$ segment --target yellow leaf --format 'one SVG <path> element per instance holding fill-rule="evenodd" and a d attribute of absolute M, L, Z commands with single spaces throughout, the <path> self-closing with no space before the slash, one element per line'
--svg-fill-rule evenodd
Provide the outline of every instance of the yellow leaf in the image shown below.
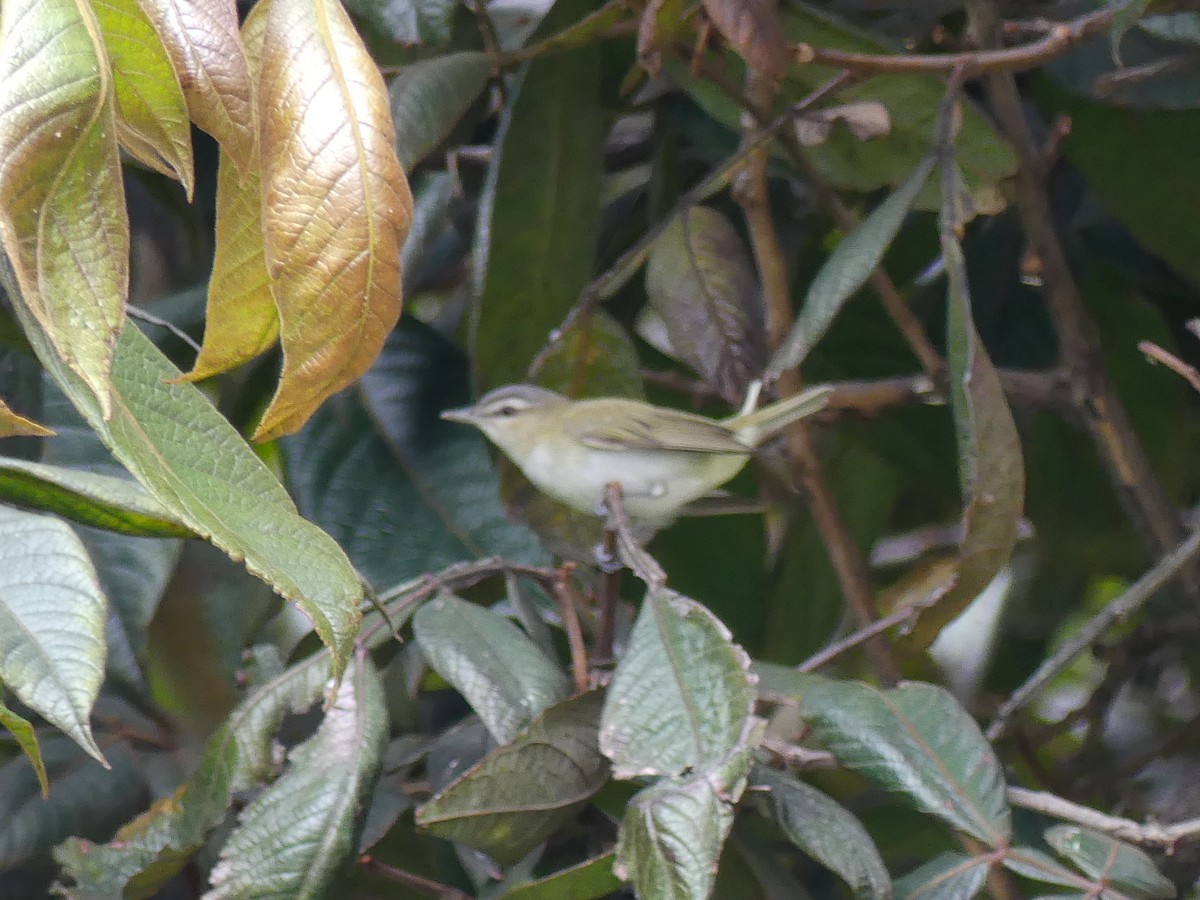
<path fill-rule="evenodd" d="M 14 412 L 2 401 L 0 401 L 0 438 L 19 436 L 53 436 L 53 431 Z"/>
<path fill-rule="evenodd" d="M 0 8 L 0 166 L 0 235 L 16 272 L 27 307 L 43 326 L 57 353 L 93 390 L 105 415 L 110 414 L 109 381 L 113 351 L 123 320 L 128 284 L 129 234 L 117 148 L 112 80 L 97 21 L 88 5 L 81 0 L 6 0 Z"/>
<path fill-rule="evenodd" d="M 394 149 L 394 132 L 384 82 L 343 9 L 336 0 L 268 0 L 259 95 L 264 230 L 267 262 L 279 313 L 284 364 L 279 387 L 254 436 L 263 441 L 297 430 L 326 397 L 350 384 L 370 366 L 401 311 L 400 250 L 411 219 L 412 197 Z"/>
<path fill-rule="evenodd" d="M 279 322 L 264 253 L 261 179 L 257 151 L 244 178 L 240 182 L 230 156 L 222 149 L 219 160 L 216 206 L 215 256 L 209 284 L 205 333 L 202 349 L 186 379 L 197 380 L 231 369 L 253 358 L 272 345 L 278 336 Z M 258 80 L 267 4 L 261 2 L 247 17 L 242 34 L 251 78 Z"/>
<path fill-rule="evenodd" d="M 201 128 L 213 136 L 232 159 L 240 174 L 246 174 L 252 168 L 256 133 L 253 88 L 239 32 L 235 0 L 139 0 L 169 55 L 182 87 L 191 119 Z"/>

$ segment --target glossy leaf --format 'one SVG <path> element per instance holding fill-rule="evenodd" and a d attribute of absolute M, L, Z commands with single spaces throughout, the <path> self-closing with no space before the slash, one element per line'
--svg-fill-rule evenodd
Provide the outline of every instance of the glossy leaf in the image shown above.
<path fill-rule="evenodd" d="M 140 161 L 151 168 L 179 181 L 191 199 L 194 180 L 190 124 L 186 101 L 170 58 L 151 21 L 137 0 L 90 0 L 102 32 L 112 71 L 116 104 L 118 137 L 121 145 Z"/>
<path fill-rule="evenodd" d="M 712 23 L 751 68 L 774 80 L 780 80 L 791 66 L 792 54 L 784 35 L 776 7 L 765 0 L 703 0 L 703 7 Z"/>
<path fill-rule="evenodd" d="M 944 853 L 895 882 L 894 895 L 899 900 L 968 900 L 979 895 L 987 879 L 988 867 L 985 859 L 977 857 L 973 858 L 957 853 Z"/>
<path fill-rule="evenodd" d="M 499 896 L 504 900 L 561 900 L 568 897 L 572 900 L 595 900 L 608 896 L 619 889 L 621 882 L 613 872 L 614 853 L 608 852 L 566 869 L 560 870 L 507 891 Z"/>
<path fill-rule="evenodd" d="M 118 158 L 112 79 L 97 23 L 89 6 L 70 0 L 6 0 L 0 18 L 0 81 L 5 87 L 0 103 L 0 234 L 21 287 L 20 297 L 62 360 L 83 379 L 107 415 L 109 408 L 109 375 L 114 347 L 121 328 L 128 285 L 129 230 Z"/>
<path fill-rule="evenodd" d="M 1088 875 L 1118 889 L 1127 891 L 1139 897 L 1152 898 L 1171 898 L 1177 896 L 1174 884 L 1158 872 L 1152 860 L 1140 849 L 1098 832 L 1073 825 L 1062 824 L 1048 829 L 1045 834 L 1046 841 L 1061 855 L 1076 865 Z"/>
<path fill-rule="evenodd" d="M 510 743 L 493 751 L 417 810 L 417 824 L 435 834 L 483 850 L 503 865 L 514 863 L 571 819 L 607 779 L 608 764 L 598 750 L 596 740 L 600 697 L 592 691 L 550 707 Z"/>
<path fill-rule="evenodd" d="M 639 319 L 638 330 L 646 340 L 662 352 L 686 363 L 731 402 L 739 403 L 751 380 L 760 377 L 767 353 L 763 303 L 752 262 L 742 240 L 729 221 L 714 209 L 698 206 L 672 221 L 654 243 L 645 272 L 648 302 Z"/>
<path fill-rule="evenodd" d="M 839 242 L 810 285 L 801 308 L 801 312 L 788 336 L 773 356 L 768 371 L 772 376 L 800 365 L 826 332 L 846 302 L 859 291 L 880 263 L 936 163 L 936 157 L 927 156 L 900 186 L 869 215 L 854 231 Z"/>
<path fill-rule="evenodd" d="M 491 73 L 491 65 L 485 53 L 474 51 L 461 51 L 418 61 L 404 67 L 391 83 L 388 93 L 391 112 L 395 124 L 397 155 L 402 166 L 408 173 L 447 139 L 458 122 L 485 89 Z"/>
<path fill-rule="evenodd" d="M 891 879 L 870 836 L 856 817 L 826 794 L 788 774 L 759 766 L 752 775 L 754 791 L 764 791 L 774 817 L 787 837 L 810 856 L 839 875 L 854 890 L 856 897 L 892 898 Z"/>
<path fill-rule="evenodd" d="M 387 734 L 388 722 L 382 685 L 365 652 L 360 652 L 345 672 L 336 695 L 315 734 L 290 752 L 287 771 L 247 807 L 239 818 L 239 824 L 222 847 L 220 857 L 210 876 L 212 888 L 205 896 L 213 899 L 271 895 L 304 898 L 326 896 L 338 871 L 357 847 L 353 840 L 355 820 L 370 794 Z M 287 844 L 280 847 L 280 829 L 286 828 Z"/>
<path fill-rule="evenodd" d="M 699 603 L 664 589 L 646 597 L 608 691 L 600 733 L 600 748 L 613 763 L 613 775 L 619 779 L 650 775 L 677 775 L 691 769 L 706 770 L 726 757 L 742 740 L 755 698 L 747 654 L 733 642 L 727 628 Z"/>
<path fill-rule="evenodd" d="M 279 318 L 266 261 L 263 227 L 263 197 L 258 151 L 253 148 L 245 171 L 240 171 L 228 151 L 222 148 L 219 155 L 216 196 L 215 252 L 209 281 L 204 341 L 192 369 L 187 376 L 189 380 L 202 379 L 233 368 L 254 358 L 275 343 L 279 333 Z M 250 77 L 257 80 L 260 70 L 267 4 L 258 4 L 247 17 L 241 33 Z"/>
<path fill-rule="evenodd" d="M 53 435 L 53 431 L 27 418 L 16 413 L 0 400 L 0 438 L 20 436 L 33 436 L 37 437 Z"/>
<path fill-rule="evenodd" d="M 429 665 L 464 696 L 500 745 L 507 744 L 536 717 L 553 704 L 569 696 L 572 685 L 562 668 L 548 657 L 512 622 L 496 613 L 443 592 L 419 609 L 413 619 L 414 636 Z"/>
<path fill-rule="evenodd" d="M 0 499 L 13 504 L 54 513 L 80 523 L 132 535 L 150 537 L 190 537 L 195 533 L 166 507 L 153 498 L 141 485 L 131 479 L 15 459 L 0 457 Z"/>
<path fill-rule="evenodd" d="M 8 732 L 16 742 L 35 773 L 43 799 L 48 797 L 50 786 L 35 729 L 30 722 L 0 702 L 0 726 Z"/>
<path fill-rule="evenodd" d="M 846 766 L 859 771 L 884 788 L 902 793 L 919 808 L 993 847 L 1005 846 L 1012 829 L 1000 764 L 974 721 L 946 690 L 927 684 L 908 683 L 885 693 L 861 683 L 823 681 L 807 689 L 800 710 L 819 740 Z"/>
<path fill-rule="evenodd" d="M 243 176 L 249 174 L 254 166 L 257 121 L 253 97 L 253 87 L 239 33 L 236 5 L 232 0 L 137 0 L 151 21 L 172 62 L 185 96 L 190 117 L 198 126 L 215 138 Z"/>
<path fill-rule="evenodd" d="M 473 355 L 480 383 L 484 388 L 525 380 L 526 370 L 553 330 L 558 327 L 592 275 L 599 213 L 605 115 L 600 103 L 601 57 L 597 47 L 586 47 L 570 53 L 547 56 L 528 63 L 510 89 L 509 103 L 501 123 L 480 208 L 474 259 L 478 310 L 473 335 Z M 550 34 L 592 10 L 587 0 L 557 1 L 542 22 L 540 34 Z"/>
<path fill-rule="evenodd" d="M 411 218 L 412 202 L 405 176 L 396 158 L 393 127 L 383 80 L 338 0 L 268 0 L 258 100 L 262 122 L 261 151 L 266 260 L 279 313 L 284 363 L 278 388 L 256 431 L 255 440 L 266 440 L 297 431 L 324 399 L 353 382 L 370 366 L 399 317 L 402 295 L 399 256 Z"/>
<path fill-rule="evenodd" d="M 0 643 L 0 680 L 24 703 L 66 733 L 98 761 L 104 758 L 92 735 L 89 717 L 103 679 L 105 652 L 104 627 L 108 606 L 85 548 L 68 525 L 55 518 L 23 512 L 0 506 Z"/>

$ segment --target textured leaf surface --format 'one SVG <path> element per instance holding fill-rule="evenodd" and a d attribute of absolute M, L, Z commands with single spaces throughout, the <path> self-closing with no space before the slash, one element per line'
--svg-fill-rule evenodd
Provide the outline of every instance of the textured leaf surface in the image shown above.
<path fill-rule="evenodd" d="M 787 837 L 810 856 L 839 875 L 854 891 L 856 896 L 886 899 L 892 897 L 891 879 L 870 836 L 855 816 L 827 795 L 790 775 L 759 766 L 752 776 L 753 788 L 765 791 L 774 816 Z"/>
<path fill-rule="evenodd" d="M 601 725 L 600 747 L 613 764 L 614 777 L 628 778 L 646 775 L 677 775 L 690 769 L 707 768 L 719 763 L 742 740 L 746 724 L 752 712 L 755 696 L 746 653 L 730 639 L 729 631 L 702 605 L 665 589 L 647 595 L 609 689 Z"/>
<path fill-rule="evenodd" d="M 1152 860 L 1142 850 L 1103 834 L 1077 826 L 1063 824 L 1048 829 L 1045 834 L 1046 841 L 1060 854 L 1072 862 L 1088 875 L 1120 889 L 1129 891 L 1140 897 L 1155 898 L 1169 898 L 1177 896 L 1174 884 L 1158 872 Z"/>
<path fill-rule="evenodd" d="M 597 746 L 597 721 L 601 698 L 594 691 L 568 700 L 550 708 L 509 744 L 491 752 L 417 811 L 417 824 L 437 835 L 482 849 L 503 865 L 515 862 L 568 821 L 605 782 L 609 769 Z"/>
<path fill-rule="evenodd" d="M 236 5 L 228 0 L 137 0 L 150 19 L 171 60 L 182 87 L 191 119 L 214 138 L 231 157 L 240 173 L 249 174 L 253 165 L 257 123 L 253 99 L 253 87 L 239 35 Z"/>
<path fill-rule="evenodd" d="M 475 263 L 478 314 L 473 336 L 473 354 L 480 384 L 486 388 L 522 380 L 537 352 L 577 300 L 593 271 L 600 197 L 605 116 L 600 104 L 601 56 L 596 46 L 536 60 L 526 65 L 515 83 L 499 132 L 479 214 Z M 556 2 L 542 23 L 540 33 L 548 34 L 575 21 L 592 9 L 586 0 Z"/>
<path fill-rule="evenodd" d="M 55 513 L 79 523 L 132 535 L 151 537 L 189 537 L 195 533 L 166 507 L 157 501 L 139 484 L 131 479 L 15 459 L 0 457 L 0 498 L 14 504 Z"/>
<path fill-rule="evenodd" d="M 739 403 L 750 381 L 760 375 L 767 355 L 763 306 L 752 263 L 741 239 L 729 221 L 715 209 L 699 206 L 672 220 L 654 244 L 647 263 L 646 290 L 649 302 L 638 322 L 639 333 L 660 350 L 688 364 L 728 399 Z"/>
<path fill-rule="evenodd" d="M 55 518 L 0 507 L 0 679 L 20 700 L 66 733 L 98 761 L 104 758 L 93 738 L 89 718 L 103 678 L 105 654 L 104 626 L 108 607 L 86 550 L 69 526 Z"/>
<path fill-rule="evenodd" d="M 542 652 L 524 632 L 503 616 L 447 593 L 443 593 L 422 606 L 413 619 L 414 635 L 423 654 L 432 668 L 464 696 L 500 745 L 507 744 L 546 708 L 570 695 L 571 684 L 565 672 Z"/>
<path fill-rule="evenodd" d="M 818 738 L 845 766 L 860 771 L 882 787 L 905 794 L 918 807 L 995 848 L 1005 844 L 1011 831 L 1010 817 L 1000 765 L 975 722 L 946 690 L 930 685 L 912 682 L 885 693 L 861 683 L 826 681 L 809 686 L 800 709 Z"/>
<path fill-rule="evenodd" d="M 222 148 L 219 157 L 217 179 L 215 245 L 212 271 L 209 279 L 204 341 L 188 379 L 201 379 L 235 367 L 263 352 L 275 342 L 279 333 L 279 319 L 265 256 L 262 183 L 257 149 L 252 148 L 248 165 L 241 172 L 228 151 Z M 258 4 L 247 17 L 242 36 L 250 76 L 256 80 L 259 76 L 267 4 Z"/>
<path fill-rule="evenodd" d="M 895 896 L 901 900 L 969 900 L 979 894 L 987 880 L 988 868 L 985 861 L 955 853 L 944 853 L 895 882 Z"/>
<path fill-rule="evenodd" d="M 396 130 L 396 145 L 398 158 L 405 171 L 409 171 L 445 141 L 458 122 L 483 91 L 490 76 L 490 64 L 485 52 L 463 51 L 421 60 L 403 68 L 389 86 L 389 102 Z"/>
<path fill-rule="evenodd" d="M 268 0 L 259 89 L 264 227 L 267 267 L 272 276 L 284 357 L 279 386 L 254 436 L 261 441 L 297 431 L 325 398 L 351 383 L 370 366 L 399 317 L 402 301 L 400 251 L 411 220 L 412 201 L 405 175 L 396 158 L 393 127 L 383 80 L 338 0 Z"/>
<path fill-rule="evenodd" d="M 365 652 L 358 653 L 344 675 L 333 702 L 314 735 L 291 751 L 288 770 L 248 806 L 240 817 L 239 824 L 221 849 L 221 858 L 212 871 L 209 899 L 269 896 L 308 898 L 326 896 L 338 871 L 355 848 L 353 840 L 355 819 L 367 800 L 376 775 L 388 725 L 382 685 Z"/>
<path fill-rule="evenodd" d="M 118 156 L 112 80 L 98 25 L 89 6 L 70 0 L 6 0 L 0 13 L 0 145 L 0 234 L 21 287 L 21 300 L 40 323 L 56 352 L 85 382 L 107 412 L 112 354 L 123 320 L 128 284 L 129 235 Z"/>
<path fill-rule="evenodd" d="M 43 799 L 49 795 L 49 783 L 45 765 L 35 730 L 32 724 L 0 702 L 0 724 L 15 740 L 34 771 Z"/>
<path fill-rule="evenodd" d="M 187 104 L 170 58 L 151 21 L 137 0 L 92 0 L 91 4 L 102 32 L 112 71 L 116 104 L 118 136 L 121 145 L 144 164 L 182 183 L 190 200 L 193 186 L 193 157 Z"/>

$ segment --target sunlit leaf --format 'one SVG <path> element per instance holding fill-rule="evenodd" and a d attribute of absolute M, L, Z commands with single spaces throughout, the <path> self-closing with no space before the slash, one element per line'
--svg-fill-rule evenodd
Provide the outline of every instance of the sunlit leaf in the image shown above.
<path fill-rule="evenodd" d="M 958 853 L 944 853 L 895 882 L 894 889 L 897 900 L 968 900 L 978 895 L 987 880 L 988 868 L 986 858 L 968 857 Z"/>
<path fill-rule="evenodd" d="M 383 80 L 338 0 L 268 0 L 259 95 L 266 258 L 279 313 L 284 362 L 278 389 L 255 432 L 258 441 L 297 431 L 326 397 L 353 382 L 370 366 L 399 317 L 401 306 L 400 251 L 410 222 L 412 202 L 405 175 L 396 158 L 393 127 Z"/>
<path fill-rule="evenodd" d="M 390 108 L 395 125 L 397 154 L 404 169 L 408 172 L 445 141 L 461 118 L 483 91 L 490 77 L 491 67 L 486 54 L 478 51 L 462 51 L 415 62 L 403 68 L 389 86 Z"/>
<path fill-rule="evenodd" d="M 0 702 L 0 724 L 15 740 L 32 767 L 40 787 L 42 797 L 46 798 L 49 793 L 49 783 L 45 765 L 35 730 L 30 722 Z"/>
<path fill-rule="evenodd" d="M 512 622 L 496 613 L 444 593 L 422 606 L 413 619 L 414 635 L 430 666 L 458 690 L 481 718 L 497 743 L 506 744 L 549 706 L 570 695 L 571 683 L 562 668 L 549 658 Z"/>
<path fill-rule="evenodd" d="M 98 761 L 104 758 L 92 735 L 90 715 L 104 675 L 106 602 L 87 552 L 69 526 L 55 518 L 23 512 L 0 506 L 0 645 L 0 680 L 23 702 L 66 733 Z"/>
<path fill-rule="evenodd" d="M 279 333 L 279 319 L 266 262 L 262 207 L 262 183 L 257 149 L 253 149 L 244 171 L 240 171 L 228 151 L 221 147 L 217 175 L 215 250 L 209 284 L 204 340 L 188 379 L 194 380 L 208 377 L 235 367 L 259 355 L 274 343 Z M 259 3 L 246 18 L 242 35 L 250 77 L 257 79 L 259 74 L 267 5 Z"/>
<path fill-rule="evenodd" d="M 608 767 L 596 744 L 600 696 L 592 691 L 550 707 L 508 745 L 497 748 L 417 810 L 417 824 L 435 834 L 482 849 L 503 865 L 513 863 L 571 819 L 606 780 Z"/>
<path fill-rule="evenodd" d="M 182 183 L 190 200 L 194 181 L 192 148 L 187 104 L 170 58 L 151 21 L 137 0 L 90 0 L 102 31 L 112 70 L 116 103 L 118 138 L 122 146 L 144 164 Z"/>
<path fill-rule="evenodd" d="M 151 21 L 170 57 L 185 96 L 190 117 L 198 126 L 214 137 L 231 158 L 240 173 L 247 174 L 252 170 L 256 139 L 256 113 L 253 101 L 253 88 L 239 34 L 236 4 L 230 0 L 137 0 Z"/>
<path fill-rule="evenodd" d="M 53 431 L 29 419 L 14 412 L 4 402 L 0 400 L 0 438 L 20 436 L 47 436 L 52 435 Z"/>
<path fill-rule="evenodd" d="M 109 369 L 123 318 L 128 285 L 129 233 L 118 156 L 112 80 L 98 25 L 89 6 L 70 0 L 6 0 L 0 13 L 0 153 L 0 233 L 21 287 L 20 299 L 39 322 L 56 352 L 87 384 L 107 416 L 109 409 Z"/>
<path fill-rule="evenodd" d="M 1177 896 L 1174 884 L 1158 872 L 1152 860 L 1140 849 L 1095 831 L 1077 826 L 1063 824 L 1048 829 L 1045 834 L 1046 841 L 1060 854 L 1072 862 L 1088 875 L 1118 889 L 1128 891 L 1139 897 L 1154 898 L 1171 898 Z"/>
<path fill-rule="evenodd" d="M 864 684 L 824 680 L 808 687 L 800 709 L 817 737 L 846 767 L 858 770 L 884 788 L 904 794 L 922 810 L 994 847 L 1004 846 L 1011 832 L 1010 814 L 1000 764 L 972 718 L 946 690 L 928 684 L 908 683 L 885 693 Z"/>

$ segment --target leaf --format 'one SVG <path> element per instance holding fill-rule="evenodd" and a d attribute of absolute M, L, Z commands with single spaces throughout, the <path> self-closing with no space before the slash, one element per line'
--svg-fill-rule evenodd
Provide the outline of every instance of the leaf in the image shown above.
<path fill-rule="evenodd" d="M 51 512 L 80 523 L 131 535 L 149 537 L 190 537 L 195 533 L 173 513 L 131 479 L 8 458 L 0 456 L 0 499 L 24 507 Z"/>
<path fill-rule="evenodd" d="M 552 706 L 507 745 L 493 751 L 416 811 L 416 824 L 439 836 L 482 849 L 502 865 L 511 865 L 569 821 L 606 780 L 609 768 L 596 743 L 596 723 L 601 700 L 597 692 L 589 692 Z"/>
<path fill-rule="evenodd" d="M 21 288 L 20 300 L 40 323 L 56 353 L 90 387 L 106 416 L 109 411 L 109 375 L 114 347 L 121 328 L 128 285 L 129 230 L 118 158 L 112 82 L 98 26 L 88 5 L 71 0 L 6 0 L 0 20 L 0 82 L 6 86 L 0 101 L 0 234 Z"/>
<path fill-rule="evenodd" d="M 1129 891 L 1139 897 L 1154 898 L 1171 898 L 1177 896 L 1174 884 L 1158 872 L 1152 860 L 1140 849 L 1095 831 L 1077 826 L 1064 824 L 1051 827 L 1045 833 L 1045 839 L 1059 854 L 1068 859 L 1091 877 L 1119 889 Z"/>
<path fill-rule="evenodd" d="M 396 129 L 396 145 L 399 161 L 406 172 L 410 172 L 449 137 L 455 126 L 484 90 L 491 75 L 491 65 L 485 53 L 474 51 L 461 51 L 418 61 L 404 67 L 393 80 L 388 90 L 391 113 Z"/>
<path fill-rule="evenodd" d="M 440 409 L 463 404 L 468 398 L 466 362 L 458 350 L 434 330 L 407 316 L 389 337 L 378 360 L 360 381 L 360 392 L 346 392 L 327 403 L 301 432 L 282 442 L 286 477 L 302 513 L 329 531 L 363 573 L 377 587 L 388 587 L 456 562 L 491 555 L 540 566 L 547 558 L 528 529 L 507 520 L 499 500 L 497 477 L 479 433 L 438 419 Z"/>
<path fill-rule="evenodd" d="M 149 17 L 136 0 L 92 0 L 91 4 L 102 32 L 112 71 L 117 117 L 117 136 L 122 146 L 145 165 L 180 182 L 184 186 L 188 199 L 192 198 L 194 179 L 190 124 L 186 101 L 170 58 Z"/>
<path fill-rule="evenodd" d="M 35 729 L 30 722 L 7 707 L 4 703 L 0 701 L 0 724 L 15 740 L 32 767 L 37 779 L 43 800 L 49 797 L 50 786 Z"/>
<path fill-rule="evenodd" d="M 571 688 L 570 680 L 556 662 L 550 659 L 512 622 L 495 613 L 445 592 L 420 607 L 413 619 L 414 636 L 429 665 L 460 692 L 484 722 L 494 739 L 501 745 L 507 744 L 536 717 L 553 704 L 569 696 Z"/>
<path fill-rule="evenodd" d="M 600 202 L 605 115 L 600 103 L 602 67 L 599 47 L 594 46 L 534 60 L 523 68 L 509 93 L 509 104 L 501 122 L 479 212 L 474 259 L 478 313 L 472 335 L 472 355 L 481 387 L 490 387 L 526 379 L 526 370 L 543 344 L 578 299 L 593 270 Z M 552 34 L 592 10 L 587 0 L 559 0 L 542 21 L 538 35 Z"/>
<path fill-rule="evenodd" d="M 31 436 L 40 437 L 53 435 L 53 431 L 29 419 L 14 412 L 4 402 L 0 400 L 0 438 L 23 436 Z"/>
<path fill-rule="evenodd" d="M 768 378 L 776 377 L 782 372 L 799 366 L 824 335 L 847 300 L 856 294 L 880 263 L 936 163 L 936 157 L 927 155 L 898 188 L 865 219 L 856 230 L 839 242 L 810 285 L 801 308 L 801 312 L 788 336 L 775 352 L 768 369 Z"/>
<path fill-rule="evenodd" d="M 205 537 L 297 605 L 312 620 L 319 636 L 334 651 L 336 672 L 344 666 L 359 623 L 358 601 L 362 584 L 342 551 L 325 533 L 300 517 L 286 491 L 230 425 L 192 385 L 175 383 L 179 373 L 135 326 L 123 330 L 114 363 L 112 416 L 107 421 L 94 396 L 52 356 L 44 335 L 16 303 L 19 317 L 42 363 L 110 450 L 151 495 L 199 535 Z M 0 263 L 0 281 L 11 295 L 17 288 L 5 266 Z"/>
<path fill-rule="evenodd" d="M 919 808 L 993 847 L 1004 847 L 1012 830 L 1001 767 L 975 722 L 946 690 L 927 684 L 909 683 L 884 693 L 862 683 L 825 681 L 812 685 L 802 699 L 801 711 L 817 737 L 844 766 L 857 770 L 885 789 L 903 793 Z"/>
<path fill-rule="evenodd" d="M 411 220 L 412 202 L 406 178 L 396 158 L 393 127 L 383 80 L 338 0 L 268 0 L 258 101 L 262 121 L 261 152 L 266 258 L 279 315 L 284 361 L 279 386 L 254 435 L 259 441 L 297 431 L 324 399 L 353 382 L 370 366 L 400 316 L 402 294 L 399 255 Z"/>
<path fill-rule="evenodd" d="M 400 45 L 425 45 L 442 46 L 450 41 L 454 15 L 459 5 L 455 0 L 346 0 L 346 7 L 351 13 L 369 23 L 389 36 L 391 40 Z"/>
<path fill-rule="evenodd" d="M 1111 58 L 1118 65 L 1122 65 L 1120 49 L 1121 42 L 1126 33 L 1136 25 L 1138 21 L 1146 12 L 1152 0 L 1107 0 L 1107 6 L 1115 9 L 1109 29 Z"/>
<path fill-rule="evenodd" d="M 191 120 L 213 137 L 230 157 L 241 174 L 246 175 L 253 171 L 257 123 L 253 94 L 253 87 L 239 33 L 236 5 L 228 0 L 137 0 L 150 19 L 169 56 L 183 91 Z"/>
<path fill-rule="evenodd" d="M 1066 868 L 1045 853 L 1034 848 L 1018 846 L 1009 850 L 1005 855 L 1004 862 L 1005 867 L 1027 878 L 1060 886 L 1070 887 L 1085 891 L 1091 887 L 1091 883 L 1076 873 Z"/>
<path fill-rule="evenodd" d="M 664 589 L 647 594 L 629 639 L 627 649 L 612 678 L 601 722 L 600 749 L 613 763 L 613 776 L 620 779 L 649 775 L 677 775 L 688 770 L 705 770 L 718 763 L 739 745 L 755 699 L 747 655 L 731 639 L 730 633 L 708 610 L 694 601 Z"/>
<path fill-rule="evenodd" d="M 712 891 L 721 849 L 733 822 L 733 810 L 710 781 L 701 776 L 685 780 L 665 779 L 640 791 L 628 804 L 619 832 L 614 870 L 618 877 L 632 882 L 639 897 L 660 900 L 690 900 L 707 897 Z"/>
<path fill-rule="evenodd" d="M 228 151 L 220 149 L 217 176 L 215 250 L 209 282 L 204 341 L 187 380 L 202 379 L 233 368 L 257 356 L 275 343 L 279 333 L 279 318 L 265 256 L 262 183 L 258 151 L 253 148 L 243 171 L 239 171 Z M 257 4 L 245 20 L 242 35 L 249 75 L 255 80 L 259 78 L 267 4 Z"/>
<path fill-rule="evenodd" d="M 894 883 L 895 897 L 899 900 L 968 900 L 978 895 L 987 879 L 988 867 L 986 857 L 968 857 L 958 853 L 944 853 Z"/>
<path fill-rule="evenodd" d="M 785 37 L 776 7 L 765 0 L 703 0 L 703 7 L 712 23 L 751 68 L 776 81 L 783 78 L 792 63 L 792 54 Z"/>
<path fill-rule="evenodd" d="M 731 402 L 740 403 L 751 380 L 760 377 L 767 353 L 763 303 L 752 263 L 740 236 L 721 212 L 698 205 L 671 221 L 654 243 L 646 269 L 647 304 L 638 320 L 638 332 L 660 351 L 686 363 Z"/>
<path fill-rule="evenodd" d="M 758 661 L 754 661 L 751 670 L 756 682 L 756 689 L 759 699 L 771 702 L 797 703 L 802 701 L 809 688 L 827 679 L 823 676 L 800 671 L 794 667 Z"/>
<path fill-rule="evenodd" d="M 760 766 L 753 771 L 752 780 L 755 791 L 765 791 L 773 816 L 787 837 L 807 854 L 836 873 L 861 897 L 892 898 L 891 879 L 870 836 L 856 817 L 827 795 L 790 775 Z"/>
<path fill-rule="evenodd" d="M 516 887 L 499 896 L 504 900 L 562 900 L 566 898 L 573 900 L 595 900 L 608 896 L 620 888 L 621 882 L 612 871 L 614 854 L 610 851 L 578 864 Z"/>
<path fill-rule="evenodd" d="M 104 626 L 108 606 L 86 551 L 69 526 L 55 518 L 27 513 L 0 506 L 0 641 L 0 679 L 24 703 L 64 732 L 101 763 L 105 758 L 93 739 L 89 718 L 103 678 L 105 653 Z"/>
<path fill-rule="evenodd" d="M 238 825 L 221 849 L 220 858 L 209 877 L 213 888 L 204 895 L 212 900 L 268 895 L 304 898 L 325 896 L 340 868 L 355 850 L 354 820 L 369 797 L 389 727 L 382 685 L 364 650 L 359 652 L 347 669 L 333 701 L 314 735 L 291 751 L 287 771 L 251 803 L 240 816 Z M 286 843 L 280 844 L 280 826 L 287 823 Z"/>

